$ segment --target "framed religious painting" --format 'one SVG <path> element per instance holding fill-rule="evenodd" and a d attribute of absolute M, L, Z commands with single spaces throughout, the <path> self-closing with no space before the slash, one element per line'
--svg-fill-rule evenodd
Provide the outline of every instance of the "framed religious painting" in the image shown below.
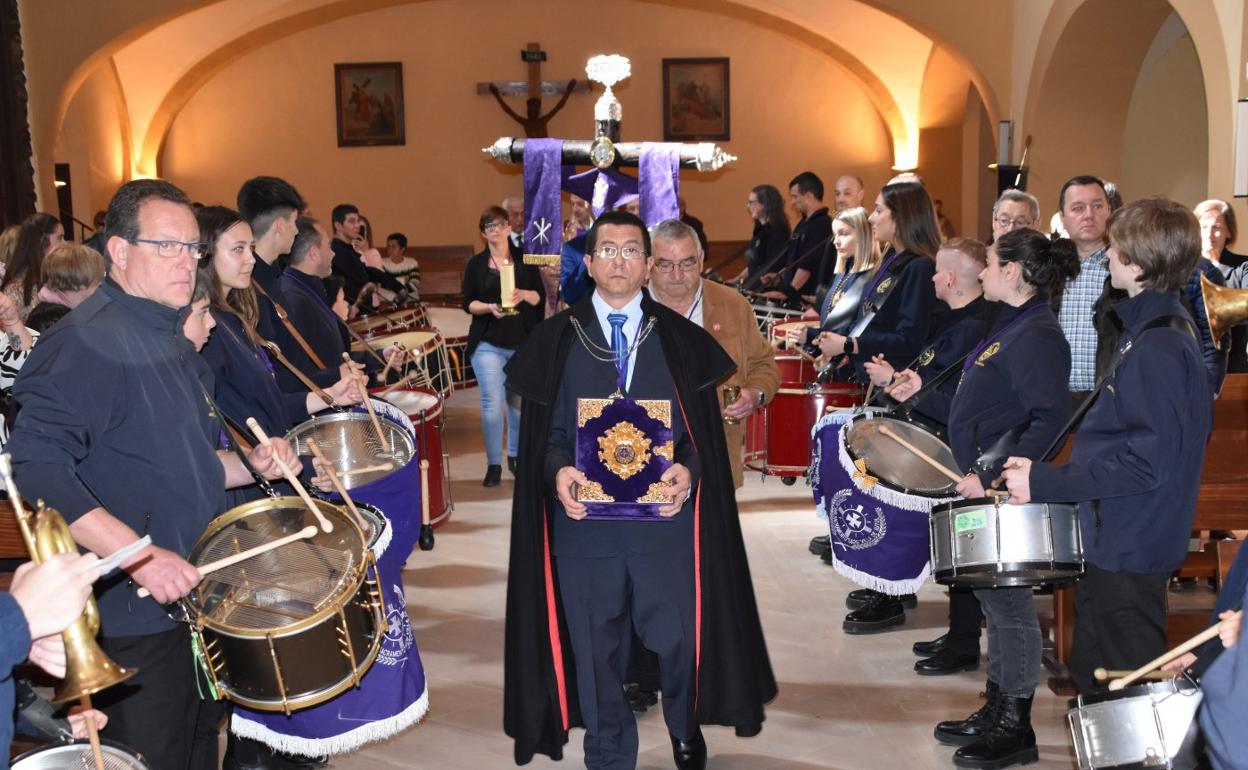
<path fill-rule="evenodd" d="M 371 63 L 340 63 L 334 65 L 337 133 L 338 147 L 394 145 L 405 145 L 404 97 L 401 62 L 375 62 Z"/>
<path fill-rule="evenodd" d="M 729 61 L 727 57 L 713 58 L 666 58 L 662 60 L 664 137 L 666 141 L 705 141 L 730 139 L 730 106 Z"/>

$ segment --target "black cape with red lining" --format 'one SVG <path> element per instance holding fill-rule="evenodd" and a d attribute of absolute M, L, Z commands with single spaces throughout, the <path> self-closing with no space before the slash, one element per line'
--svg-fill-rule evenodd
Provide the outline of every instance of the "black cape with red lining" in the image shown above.
<path fill-rule="evenodd" d="M 514 492 L 507 597 L 504 712 L 505 732 L 515 740 L 515 762 L 526 765 L 536 752 L 561 760 L 569 726 L 583 726 L 576 698 L 575 668 L 553 567 L 547 557 L 555 495 L 542 479 L 545 450 L 557 393 L 571 346 L 577 343 L 572 316 L 584 326 L 597 321 L 589 296 L 538 326 L 506 366 L 509 388 L 523 398 L 518 471 Z M 764 718 L 763 705 L 776 696 L 777 688 L 764 642 L 740 526 L 722 422 L 717 386 L 736 366 L 708 332 L 646 296 L 641 306 L 645 315 L 658 317 L 655 328 L 701 463 L 701 481 L 698 493 L 701 594 L 701 644 L 696 715 L 699 723 L 734 726 L 741 737 L 757 734 Z M 562 674 L 557 670 L 551 628 L 557 628 Z M 555 608 L 553 624 L 547 606 Z"/>

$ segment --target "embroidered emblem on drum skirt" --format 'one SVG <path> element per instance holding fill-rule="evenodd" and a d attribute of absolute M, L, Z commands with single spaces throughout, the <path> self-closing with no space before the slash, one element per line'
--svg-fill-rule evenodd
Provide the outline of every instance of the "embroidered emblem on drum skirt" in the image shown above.
<path fill-rule="evenodd" d="M 887 519 L 882 508 L 877 506 L 873 508 L 861 505 L 846 505 L 852 494 L 849 489 L 842 489 L 833 496 L 830 502 L 832 513 L 831 523 L 837 537 L 852 550 L 862 550 L 876 546 L 883 538 L 887 532 Z"/>

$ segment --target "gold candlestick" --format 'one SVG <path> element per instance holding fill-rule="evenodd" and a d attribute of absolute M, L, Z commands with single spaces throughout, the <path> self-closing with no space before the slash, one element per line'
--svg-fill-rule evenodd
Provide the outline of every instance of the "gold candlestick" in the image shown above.
<path fill-rule="evenodd" d="M 514 315 L 518 312 L 512 300 L 512 296 L 516 288 L 515 281 L 515 266 L 511 261 L 499 265 L 500 287 L 501 300 L 500 305 L 504 313 L 508 315 Z"/>
<path fill-rule="evenodd" d="M 736 384 L 724 384 L 721 389 L 723 404 L 725 407 L 733 403 L 739 399 L 741 395 L 741 387 Z M 724 414 L 723 420 L 725 424 L 732 425 L 739 424 L 739 420 Z"/>

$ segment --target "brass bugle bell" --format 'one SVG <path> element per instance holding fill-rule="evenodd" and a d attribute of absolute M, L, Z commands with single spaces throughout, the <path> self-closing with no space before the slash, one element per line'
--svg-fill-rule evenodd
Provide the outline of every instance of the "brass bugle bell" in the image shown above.
<path fill-rule="evenodd" d="M 1210 330 L 1215 348 L 1219 350 L 1223 349 L 1222 339 L 1232 328 L 1248 320 L 1248 289 L 1236 289 L 1218 285 L 1202 274 L 1200 280 L 1202 298 L 1204 302 Z"/>
<path fill-rule="evenodd" d="M 62 634 L 66 656 L 66 676 L 51 699 L 54 704 L 79 700 L 125 680 L 137 673 L 137 668 L 126 669 L 118 665 L 103 652 L 95 640 L 99 630 L 99 616 L 94 597 L 89 597 L 83 612 Z M 64 519 L 58 511 L 45 507 L 40 500 L 33 512 L 25 509 L 13 478 L 10 455 L 0 453 L 0 474 L 8 491 L 18 525 L 32 561 L 38 564 L 61 553 L 78 553 L 78 548 Z"/>

